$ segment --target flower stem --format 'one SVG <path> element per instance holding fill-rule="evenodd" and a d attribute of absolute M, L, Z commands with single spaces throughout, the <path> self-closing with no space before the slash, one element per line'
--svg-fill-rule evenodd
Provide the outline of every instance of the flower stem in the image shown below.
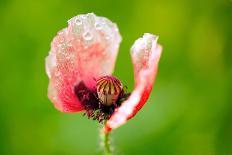
<path fill-rule="evenodd" d="M 113 155 L 110 144 L 110 133 L 105 133 L 104 131 L 104 127 L 100 129 L 100 133 L 101 145 L 103 149 L 105 155 Z"/>

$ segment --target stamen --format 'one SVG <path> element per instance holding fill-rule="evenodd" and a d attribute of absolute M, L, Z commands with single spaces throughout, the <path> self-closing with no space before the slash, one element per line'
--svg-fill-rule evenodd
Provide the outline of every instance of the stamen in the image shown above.
<path fill-rule="evenodd" d="M 85 112 L 82 116 L 86 116 L 90 119 L 96 120 L 100 123 L 103 123 L 110 118 L 110 116 L 114 113 L 115 109 L 121 105 L 121 103 L 129 97 L 130 93 L 127 93 L 125 88 L 127 88 L 128 87 L 123 87 L 122 83 L 116 78 L 112 76 L 104 76 L 96 80 L 96 88 L 92 89 L 90 89 L 83 83 L 85 82 L 81 82 L 73 88 L 77 97 L 82 104 L 85 110 Z"/>

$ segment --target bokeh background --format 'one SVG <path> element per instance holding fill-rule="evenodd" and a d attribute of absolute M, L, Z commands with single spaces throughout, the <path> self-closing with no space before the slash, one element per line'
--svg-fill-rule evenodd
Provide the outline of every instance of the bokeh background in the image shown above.
<path fill-rule="evenodd" d="M 0 0 L 0 7 L 0 145 L 0 155 L 94 155 L 101 154 L 98 145 L 98 124 L 85 118 L 80 114 L 64 114 L 57 111 L 47 97 L 47 91 L 48 79 L 45 73 L 44 59 L 50 48 L 50 42 L 59 30 L 67 26 L 67 20 L 77 14 L 93 12 L 100 16 L 104 16 L 117 23 L 123 38 L 120 49 L 114 75 L 118 76 L 129 88 L 129 90 L 133 90 L 133 71 L 129 54 L 129 50 L 134 41 L 146 31 L 160 36 L 159 42 L 163 45 L 164 49 L 160 63 L 158 76 L 148 103 L 135 117 L 126 124 L 113 132 L 114 146 L 116 154 L 130 155 L 232 155 L 232 49 L 232 0 L 136 0 L 132 1 L 122 0 L 56 0 L 52 1 L 46 0 Z"/>

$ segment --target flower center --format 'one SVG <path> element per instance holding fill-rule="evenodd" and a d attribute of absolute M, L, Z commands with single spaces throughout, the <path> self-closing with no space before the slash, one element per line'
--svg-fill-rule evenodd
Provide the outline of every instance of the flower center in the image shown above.
<path fill-rule="evenodd" d="M 121 105 L 121 103 L 129 97 L 130 93 L 127 93 L 125 88 L 121 82 L 116 77 L 110 76 L 103 76 L 96 80 L 96 87 L 92 89 L 88 88 L 83 81 L 76 85 L 74 88 L 75 93 L 77 97 L 83 106 L 85 110 L 84 116 L 85 114 L 88 118 L 92 118 L 93 120 L 97 120 L 101 123 L 104 123 L 104 121 L 109 119 L 112 114 L 114 113 L 115 109 Z"/>
<path fill-rule="evenodd" d="M 113 104 L 115 105 L 118 98 L 123 88 L 123 86 L 121 82 L 115 77 L 111 76 L 104 76 L 100 78 L 97 81 L 96 85 L 98 97 L 99 98 L 101 103 L 105 105 L 109 106 Z"/>

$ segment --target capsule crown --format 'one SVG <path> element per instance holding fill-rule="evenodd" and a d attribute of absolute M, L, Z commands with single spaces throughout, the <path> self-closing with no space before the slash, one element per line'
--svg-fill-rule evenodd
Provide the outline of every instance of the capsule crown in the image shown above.
<path fill-rule="evenodd" d="M 105 105 L 109 106 L 115 103 L 117 100 L 123 88 L 123 86 L 121 82 L 116 77 L 112 76 L 103 76 L 97 80 L 97 84 L 96 85 L 98 97 L 99 98 L 101 103 Z"/>

